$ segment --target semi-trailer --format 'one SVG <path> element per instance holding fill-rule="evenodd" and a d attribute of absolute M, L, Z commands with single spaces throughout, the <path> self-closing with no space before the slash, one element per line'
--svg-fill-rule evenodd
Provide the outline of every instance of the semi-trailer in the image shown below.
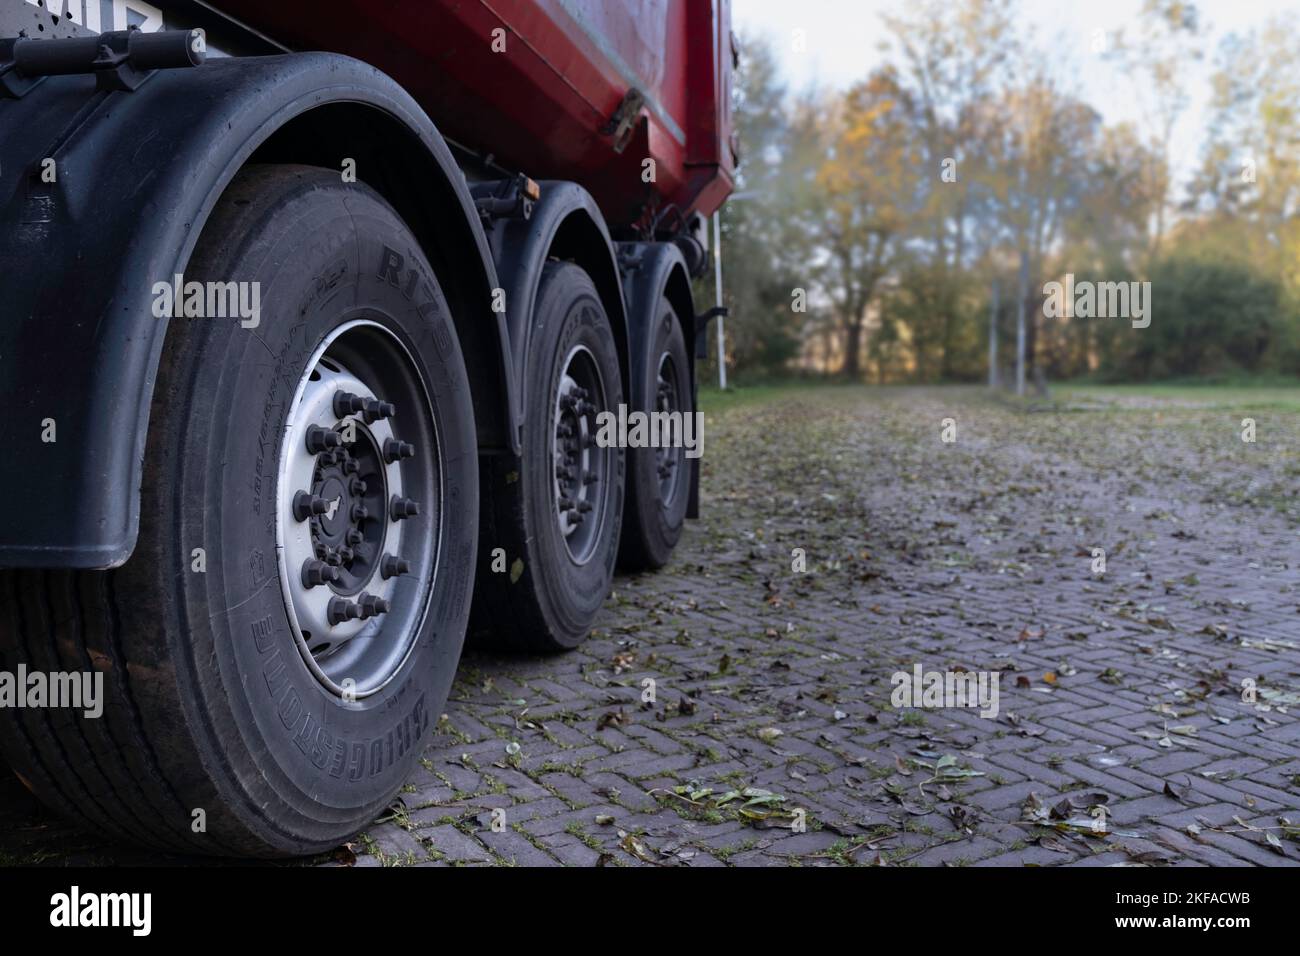
<path fill-rule="evenodd" d="M 467 636 L 528 653 L 563 652 L 584 640 L 620 566 L 648 570 L 664 565 L 699 500 L 699 460 L 680 447 L 632 447 L 596 440 L 602 414 L 694 414 L 705 325 L 719 310 L 695 311 L 690 284 L 707 266 L 707 218 L 729 195 L 737 159 L 729 112 L 735 49 L 725 0 L 0 0 L 0 446 L 0 671 L 94 677 L 103 709 L 50 706 L 0 709 L 0 736 L 8 764 L 50 806 L 99 833 L 184 853 L 274 857 L 325 851 L 361 829 L 390 803 L 434 734 Z"/>

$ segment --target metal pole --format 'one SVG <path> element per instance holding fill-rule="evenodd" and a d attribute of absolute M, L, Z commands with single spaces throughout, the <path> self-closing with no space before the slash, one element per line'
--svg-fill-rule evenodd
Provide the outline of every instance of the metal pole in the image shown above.
<path fill-rule="evenodd" d="M 713 215 L 715 271 L 716 304 L 720 309 L 723 305 L 722 266 L 722 253 L 720 227 L 720 211 L 715 211 Z M 716 320 L 717 328 L 717 338 L 719 385 L 722 390 L 726 390 L 725 340 L 724 317 L 720 314 Z"/>
<path fill-rule="evenodd" d="M 989 389 L 996 389 L 998 382 L 998 371 L 997 367 L 998 349 L 997 335 L 998 331 L 999 297 L 999 286 L 995 277 L 992 284 L 989 336 L 989 358 L 988 381 Z"/>
<path fill-rule="evenodd" d="M 1017 349 L 1016 372 L 1016 396 L 1023 396 L 1025 388 L 1025 371 L 1026 325 L 1025 302 L 1028 292 L 1027 254 L 1022 250 L 1020 260 L 1017 312 Z"/>

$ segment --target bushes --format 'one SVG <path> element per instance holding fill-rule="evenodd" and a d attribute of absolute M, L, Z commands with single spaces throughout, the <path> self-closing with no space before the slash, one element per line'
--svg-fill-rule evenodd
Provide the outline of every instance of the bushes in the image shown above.
<path fill-rule="evenodd" d="M 1150 272 L 1152 317 L 1150 328 L 1124 330 L 1119 347 L 1112 359 L 1114 366 L 1103 370 L 1109 377 L 1147 379 L 1192 376 L 1224 376 L 1242 373 L 1293 373 L 1300 370 L 1295 367 L 1297 316 L 1286 306 L 1280 283 L 1256 272 L 1245 263 L 1176 254 L 1157 263 Z"/>

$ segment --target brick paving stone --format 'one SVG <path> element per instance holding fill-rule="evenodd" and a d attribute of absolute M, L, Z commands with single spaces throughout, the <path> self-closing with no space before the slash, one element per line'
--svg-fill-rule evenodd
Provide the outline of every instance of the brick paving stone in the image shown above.
<path fill-rule="evenodd" d="M 491 853 L 473 837 L 468 835 L 451 825 L 442 825 L 428 830 L 421 831 L 420 836 L 432 850 L 453 862 L 491 862 Z"/>
<path fill-rule="evenodd" d="M 1279 815 L 1300 818 L 1300 709 L 1257 706 L 1242 699 L 1241 680 L 1281 693 L 1300 692 L 1299 513 L 1293 475 L 1300 420 L 1272 418 L 1268 442 L 1246 447 L 1218 410 L 1167 400 L 1112 398 L 1068 411 L 1027 414 L 976 389 L 790 390 L 705 412 L 710 448 L 703 462 L 700 521 L 689 523 L 668 567 L 654 574 L 620 575 L 587 643 L 563 656 L 508 656 L 470 647 L 434 737 L 401 797 L 411 831 L 391 821 L 370 827 L 356 864 L 644 865 L 619 846 L 618 830 L 641 835 L 656 863 L 684 865 L 858 865 L 1099 866 L 1143 857 L 1172 865 L 1297 865 L 1300 844 L 1284 839 L 1284 856 L 1232 819 L 1273 827 Z M 33 803 L 19 784 L 0 782 L 0 861 L 134 863 L 172 859 L 84 837 Z M 894 676 L 924 670 L 985 669 L 998 674 L 998 715 L 984 719 L 975 708 L 893 708 Z M 1021 819 L 1031 792 L 1050 808 L 1072 793 L 1107 793 L 1114 826 L 1141 836 L 1074 837 L 1030 826 Z M 804 809 L 809 831 L 792 833 L 789 818 L 758 816 Z M 941 444 L 939 423 L 949 416 L 959 421 L 958 442 Z M 687 785 L 712 790 L 692 802 L 664 792 Z M 491 833 L 491 807 L 506 809 L 507 830 Z M 656 680 L 656 703 L 642 707 L 642 678 Z M 1108 552 L 1104 576 L 1090 569 L 1095 546 Z"/>
<path fill-rule="evenodd" d="M 478 830 L 475 834 L 476 838 L 485 845 L 502 861 L 508 864 L 523 866 L 553 866 L 556 861 L 553 856 L 537 848 L 528 838 L 513 830 L 507 828 L 499 832 L 494 832 L 489 829 Z"/>
<path fill-rule="evenodd" d="M 400 865 L 409 865 L 426 860 L 428 856 L 425 846 L 415 835 L 403 828 L 394 824 L 387 824 L 380 827 L 371 829 L 368 834 L 374 842 L 373 851 L 387 862 Z"/>

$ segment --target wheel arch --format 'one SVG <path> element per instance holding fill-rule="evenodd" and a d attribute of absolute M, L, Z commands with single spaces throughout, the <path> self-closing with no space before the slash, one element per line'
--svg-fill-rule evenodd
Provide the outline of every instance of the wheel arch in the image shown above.
<path fill-rule="evenodd" d="M 686 262 L 679 248 L 673 243 L 648 243 L 626 242 L 618 245 L 619 260 L 623 267 L 624 296 L 627 303 L 632 362 L 636 363 L 638 349 L 646 331 L 658 316 L 658 305 L 661 299 L 668 299 L 681 329 L 690 365 L 690 384 L 693 390 L 695 383 L 694 349 L 696 325 L 692 291 Z M 629 393 L 635 398 L 638 409 L 647 409 L 649 396 L 638 394 L 635 383 Z"/>
<path fill-rule="evenodd" d="M 512 345 L 515 382 L 523 383 L 533 330 L 532 316 L 544 266 L 549 259 L 567 260 L 583 268 L 592 280 L 606 310 L 619 351 L 619 365 L 626 395 L 629 382 L 629 341 L 628 318 L 614 244 L 595 200 L 578 184 L 562 181 L 540 182 L 541 195 L 528 220 L 500 220 L 494 227 L 490 242 L 496 253 L 496 264 L 506 296 L 509 331 Z M 516 423 L 522 426 L 524 411 L 521 404 L 515 406 Z M 523 387 L 514 393 L 522 403 Z"/>
<path fill-rule="evenodd" d="M 508 447 L 511 442 L 507 419 L 514 382 L 510 375 L 504 318 L 489 319 L 491 292 L 498 284 L 488 248 L 459 169 L 431 124 L 426 131 L 439 149 L 431 149 L 427 137 L 400 117 L 364 102 L 334 101 L 296 115 L 273 132 L 248 159 L 247 163 L 296 163 L 340 170 L 345 159 L 355 160 L 357 179 L 375 189 L 398 213 L 415 234 L 447 297 L 469 374 L 479 447 Z"/>
<path fill-rule="evenodd" d="M 0 403 L 16 412 L 0 417 L 0 440 L 16 453 L 0 458 L 0 496 L 34 502 L 0 528 L 0 567 L 95 568 L 117 567 L 131 555 L 138 534 L 141 478 L 154 381 L 168 321 L 152 316 L 152 284 L 182 274 L 209 214 L 239 170 L 251 161 L 325 162 L 342 154 L 358 160 L 358 179 L 372 185 L 402 213 L 447 284 L 471 375 L 476 410 L 484 409 L 479 442 L 513 447 L 516 431 L 505 427 L 514 404 L 508 333 L 504 320 L 490 311 L 494 266 L 462 174 L 432 123 L 414 101 L 381 71 L 345 56 L 313 53 L 243 59 L 215 59 L 197 69 L 158 72 L 135 92 L 99 93 L 92 76 L 51 76 L 20 99 L 0 101 L 0 129 L 22 129 L 24 136 L 0 136 L 0 289 L 9 321 L 0 323 Z M 54 158 L 57 181 L 44 184 L 38 175 L 45 158 Z M 56 422 L 57 442 L 44 441 L 46 420 Z M 375 138 L 351 135 L 356 121 Z"/>
<path fill-rule="evenodd" d="M 635 368 L 647 332 L 657 318 L 660 299 L 667 298 L 681 327 L 689 366 L 689 386 L 693 401 L 698 407 L 695 350 L 697 326 L 688 267 L 684 256 L 676 244 L 657 242 L 645 243 L 619 243 L 618 253 L 623 269 L 625 295 L 628 305 L 630 336 L 632 343 L 631 359 Z M 700 459 L 692 459 L 686 518 L 698 518 L 699 503 Z M 650 398 L 633 382 L 628 393 L 638 409 L 648 410 Z"/>

